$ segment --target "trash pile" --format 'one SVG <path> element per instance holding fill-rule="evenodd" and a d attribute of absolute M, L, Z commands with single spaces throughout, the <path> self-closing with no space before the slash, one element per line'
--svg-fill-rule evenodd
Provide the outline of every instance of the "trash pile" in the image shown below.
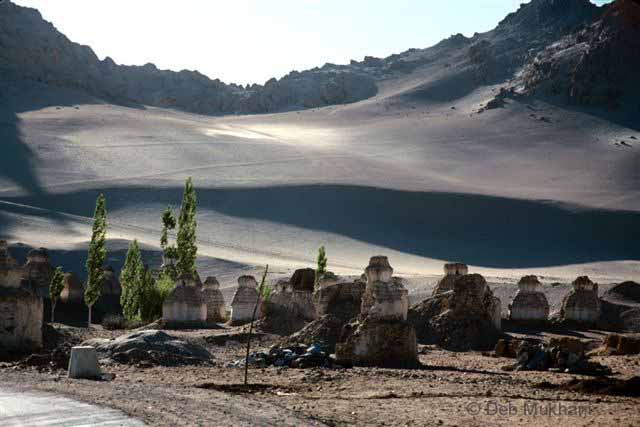
<path fill-rule="evenodd" d="M 296 344 L 285 347 L 273 346 L 266 352 L 254 352 L 249 354 L 249 366 L 264 368 L 271 366 L 305 369 L 305 368 L 324 367 L 329 368 L 333 366 L 333 361 L 326 352 L 324 352 L 319 344 L 313 344 L 309 346 L 301 344 Z M 241 358 L 226 365 L 229 367 L 245 367 L 245 358 Z"/>
<path fill-rule="evenodd" d="M 610 368 L 599 363 L 590 360 L 586 354 L 586 344 L 576 339 L 564 338 L 552 339 L 547 343 L 536 343 L 524 340 L 519 343 L 516 354 L 517 363 L 503 367 L 503 370 L 512 371 L 528 371 L 526 370 L 559 372 L 597 376 L 611 374 Z"/>

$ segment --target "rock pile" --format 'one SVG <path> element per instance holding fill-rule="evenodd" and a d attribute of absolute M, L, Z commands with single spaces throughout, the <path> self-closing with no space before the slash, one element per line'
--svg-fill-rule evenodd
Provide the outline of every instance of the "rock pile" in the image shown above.
<path fill-rule="evenodd" d="M 600 300 L 598 296 L 598 285 L 594 283 L 586 276 L 580 276 L 573 283 L 573 289 L 567 294 L 563 300 L 560 315 L 563 320 L 567 320 L 584 323 L 593 323 L 597 322 L 600 316 Z"/>
<path fill-rule="evenodd" d="M 436 286 L 433 291 L 434 296 L 439 294 L 453 290 L 455 280 L 460 276 L 468 274 L 468 266 L 464 264 L 460 263 L 446 263 L 444 267 L 445 276 L 440 280 Z"/>
<path fill-rule="evenodd" d="M 290 281 L 280 281 L 275 290 L 270 296 L 268 302 L 265 303 L 265 316 L 270 317 L 281 318 L 285 321 L 288 319 L 294 320 L 295 325 L 291 329 L 298 330 L 303 327 L 305 322 L 311 321 L 316 318 L 316 312 L 313 301 L 313 296 L 315 277 L 315 271 L 312 269 L 302 269 L 296 270 Z"/>
<path fill-rule="evenodd" d="M 224 322 L 226 319 L 225 303 L 223 294 L 220 290 L 220 285 L 215 277 L 207 277 L 203 285 L 202 291 L 202 297 L 207 307 L 207 313 L 206 320 L 211 323 Z"/>
<path fill-rule="evenodd" d="M 320 345 L 314 344 L 308 346 L 303 344 L 294 344 L 285 347 L 275 346 L 271 347 L 268 352 L 254 352 L 249 355 L 249 365 L 264 368 L 268 366 L 273 366 L 306 369 L 304 368 L 325 367 L 332 367 L 333 361 L 326 352 L 321 349 Z M 243 358 L 229 364 L 230 367 L 243 367 L 245 364 L 245 359 Z"/>
<path fill-rule="evenodd" d="M 238 288 L 233 297 L 231 304 L 231 324 L 237 325 L 250 322 L 257 302 L 258 308 L 256 311 L 256 318 L 260 317 L 262 301 L 257 289 L 258 285 L 256 279 L 252 276 L 245 275 L 238 278 Z"/>
<path fill-rule="evenodd" d="M 100 360 L 112 361 L 123 364 L 140 364 L 170 366 L 211 363 L 213 357 L 204 347 L 178 339 L 164 332 L 156 330 L 146 330 L 120 336 L 112 340 L 106 339 L 91 339 L 82 344 L 95 347 Z"/>
<path fill-rule="evenodd" d="M 640 334 L 608 334 L 605 338 L 603 343 L 606 350 L 609 350 L 609 353 L 619 355 L 629 355 L 640 354 Z"/>
<path fill-rule="evenodd" d="M 164 324 L 169 327 L 185 327 L 198 326 L 204 324 L 207 319 L 207 306 L 203 298 L 194 278 L 190 275 L 186 274 L 178 278 L 174 288 L 169 294 L 163 303 L 162 312 L 162 319 Z"/>
<path fill-rule="evenodd" d="M 418 366 L 416 335 L 412 326 L 406 321 L 408 308 L 407 291 L 399 282 L 392 280 L 393 270 L 388 261 L 387 257 L 381 256 L 372 257 L 365 271 L 367 282 L 361 305 L 360 319 L 345 326 L 339 341 L 336 346 L 336 356 L 338 363 L 362 366 L 396 367 L 411 368 Z"/>
<path fill-rule="evenodd" d="M 586 344 L 577 339 L 564 337 L 565 338 L 553 339 L 546 343 L 533 344 L 527 341 L 521 341 L 516 356 L 517 362 L 513 365 L 506 366 L 502 369 L 509 370 L 525 370 L 550 371 L 589 375 L 607 375 L 612 372 L 609 368 L 589 359 L 586 354 Z"/>
<path fill-rule="evenodd" d="M 457 351 L 474 350 L 488 350 L 494 347 L 501 334 L 501 304 L 499 299 L 495 297 L 482 276 L 477 274 L 459 276 L 455 281 L 453 290 L 437 295 L 411 307 L 408 318 L 410 323 L 415 327 L 419 341 L 425 344 L 437 344 L 444 348 Z"/>
<path fill-rule="evenodd" d="M 509 316 L 511 320 L 524 321 L 547 321 L 549 314 L 549 304 L 545 295 L 541 290 L 541 284 L 536 276 L 526 276 L 521 278 L 518 284 L 519 290 L 509 307 Z"/>

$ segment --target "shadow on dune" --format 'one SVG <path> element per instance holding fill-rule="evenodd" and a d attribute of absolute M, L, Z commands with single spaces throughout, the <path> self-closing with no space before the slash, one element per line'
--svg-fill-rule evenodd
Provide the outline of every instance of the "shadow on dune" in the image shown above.
<path fill-rule="evenodd" d="M 32 194 L 42 194 L 43 190 L 34 169 L 35 155 L 29 146 L 25 144 L 20 133 L 19 126 L 19 119 L 13 110 L 4 106 L 0 106 L 0 149 L 2 153 L 0 156 L 0 179 L 5 179 L 10 181 Z"/>
<path fill-rule="evenodd" d="M 458 260 L 474 265 L 499 268 L 528 268 L 614 260 L 640 260 L 640 212 L 587 209 L 549 203 L 478 195 L 429 192 L 413 192 L 344 185 L 299 185 L 258 188 L 198 189 L 199 214 L 214 211 L 233 217 L 263 220 L 312 230 L 335 233 L 357 240 L 415 255 L 446 260 Z M 137 211 L 158 209 L 158 216 L 166 204 L 179 205 L 182 189 L 128 186 L 79 191 L 60 195 L 46 195 L 37 198 L 17 197 L 5 200 L 59 210 L 76 215 L 89 216 L 98 192 L 105 192 L 110 212 L 128 210 L 133 223 Z M 0 224 L 0 233 L 9 225 Z"/>

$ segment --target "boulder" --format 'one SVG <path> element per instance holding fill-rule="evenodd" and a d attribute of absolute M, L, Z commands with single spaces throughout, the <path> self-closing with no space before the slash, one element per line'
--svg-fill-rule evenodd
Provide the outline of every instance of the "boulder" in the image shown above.
<path fill-rule="evenodd" d="M 171 327 L 187 327 L 204 324 L 207 319 L 207 306 L 198 287 L 194 278 L 190 275 L 183 275 L 178 279 L 174 288 L 169 294 L 163 303 L 162 312 L 163 323 Z"/>
<path fill-rule="evenodd" d="M 514 299 L 509 307 L 509 315 L 511 320 L 524 321 L 531 321 L 538 322 L 547 320 L 549 315 L 549 304 L 545 295 L 541 290 L 541 285 L 536 276 L 526 276 L 521 278 L 518 284 L 519 289 Z"/>
<path fill-rule="evenodd" d="M 255 311 L 256 319 L 260 317 L 262 301 L 257 289 L 258 284 L 254 276 L 245 275 L 238 278 L 238 288 L 235 293 L 231 303 L 231 324 L 242 324 L 250 322 Z M 258 306 L 256 310 L 256 305 Z"/>
<path fill-rule="evenodd" d="M 220 285 L 215 277 L 207 277 L 203 285 L 202 291 L 202 297 L 207 307 L 207 322 L 217 323 L 218 322 L 224 322 L 226 319 L 226 314 L 224 297 L 220 289 Z"/>
<path fill-rule="evenodd" d="M 567 294 L 563 300 L 560 312 L 560 317 L 564 320 L 573 321 L 583 323 L 592 324 L 598 321 L 600 316 L 600 301 L 598 295 L 598 285 L 594 283 L 586 276 L 582 276 L 577 278 L 573 283 L 573 289 Z"/>

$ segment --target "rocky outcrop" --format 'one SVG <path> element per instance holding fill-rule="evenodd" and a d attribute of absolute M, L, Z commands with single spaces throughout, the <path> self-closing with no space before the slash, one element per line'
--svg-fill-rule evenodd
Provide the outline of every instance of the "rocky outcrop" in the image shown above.
<path fill-rule="evenodd" d="M 207 319 L 207 306 L 202 297 L 201 292 L 194 279 L 191 275 L 184 275 L 178 278 L 174 288 L 165 299 L 162 309 L 162 319 L 164 324 L 170 327 L 178 328 L 204 324 Z"/>
<path fill-rule="evenodd" d="M 567 294 L 563 300 L 560 315 L 562 319 L 577 322 L 591 324 L 595 323 L 599 320 L 601 303 L 598 294 L 598 285 L 594 283 L 586 276 L 580 276 L 573 283 L 573 289 Z"/>
<path fill-rule="evenodd" d="M 399 281 L 392 279 L 393 270 L 385 256 L 376 256 L 371 258 L 369 264 L 365 270 L 367 282 L 361 304 L 360 319 L 349 324 L 344 327 L 339 341 L 336 345 L 336 357 L 339 363 L 344 363 L 363 366 L 397 367 L 410 368 L 418 366 L 416 335 L 414 328 L 406 321 L 408 308 L 407 293 Z"/>
<path fill-rule="evenodd" d="M 411 307 L 408 313 L 408 320 L 416 330 L 418 340 L 425 344 L 437 344 L 444 348 L 457 351 L 474 350 L 485 350 L 493 348 L 501 335 L 500 300 L 494 296 L 483 277 L 477 274 L 459 276 L 454 283 L 454 290 L 437 295 Z"/>
<path fill-rule="evenodd" d="M 526 66 L 516 84 L 527 94 L 541 94 L 560 98 L 574 104 L 603 106 L 609 109 L 618 109 L 626 104 L 631 104 L 637 111 L 639 90 L 637 76 L 640 71 L 640 3 L 635 0 L 618 0 L 606 6 L 602 15 L 597 14 L 598 20 L 589 22 L 587 26 L 550 44 L 539 52 Z"/>
<path fill-rule="evenodd" d="M 509 313 L 510 319 L 520 321 L 547 321 L 549 314 L 549 304 L 545 295 L 541 290 L 541 284 L 536 276 L 526 276 L 521 278 L 518 284 L 519 290 L 509 307 Z"/>

